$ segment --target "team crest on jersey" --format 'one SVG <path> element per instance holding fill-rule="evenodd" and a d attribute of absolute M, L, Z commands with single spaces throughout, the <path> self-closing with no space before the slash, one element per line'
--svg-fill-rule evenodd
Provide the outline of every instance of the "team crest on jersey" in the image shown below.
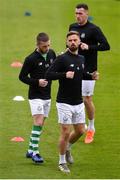
<path fill-rule="evenodd" d="M 81 36 L 81 38 L 85 38 L 85 33 L 82 33 Z"/>
<path fill-rule="evenodd" d="M 40 62 L 39 61 L 38 66 L 41 66 L 42 64 L 42 62 Z"/>
<path fill-rule="evenodd" d="M 70 64 L 70 67 L 74 67 L 74 64 Z"/>

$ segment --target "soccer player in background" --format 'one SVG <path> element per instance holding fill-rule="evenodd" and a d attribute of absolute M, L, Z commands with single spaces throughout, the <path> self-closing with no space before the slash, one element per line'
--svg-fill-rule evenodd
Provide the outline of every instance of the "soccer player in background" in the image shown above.
<path fill-rule="evenodd" d="M 110 48 L 109 44 L 105 36 L 99 27 L 92 23 L 88 21 L 88 8 L 87 4 L 78 4 L 75 9 L 75 14 L 76 20 L 77 22 L 70 25 L 69 27 L 69 31 L 71 31 L 71 30 L 79 32 L 81 41 L 82 42 L 79 47 L 79 54 L 84 56 L 85 58 L 85 71 L 91 73 L 92 73 L 95 71 L 97 71 L 97 53 L 98 51 L 102 51 L 109 50 Z M 95 116 L 95 107 L 92 98 L 94 92 L 95 80 L 88 80 L 88 79 L 82 81 L 82 94 L 88 118 L 88 127 L 85 139 L 85 143 L 91 143 L 94 139 L 95 128 L 94 124 Z"/>
<path fill-rule="evenodd" d="M 98 77 L 97 72 L 94 72 L 92 75 L 84 72 L 84 57 L 80 55 L 78 55 L 78 48 L 80 44 L 80 40 L 79 33 L 74 31 L 72 31 L 67 34 L 66 39 L 67 37 L 67 47 L 68 47 L 67 51 L 63 54 L 57 57 L 56 59 L 47 71 L 46 74 L 46 79 L 51 80 L 59 80 L 59 87 L 57 95 L 57 104 L 58 118 L 58 122 L 60 125 L 60 129 L 59 150 L 59 169 L 65 173 L 69 173 L 71 171 L 70 170 L 67 165 L 67 162 L 71 164 L 73 163 L 73 158 L 70 151 L 72 144 L 74 143 L 81 137 L 85 130 L 85 117 L 84 104 L 82 98 L 81 90 L 83 75 L 84 77 L 85 78 L 92 79 L 97 79 Z M 73 125 L 73 131 L 71 131 L 71 125 Z"/>
<path fill-rule="evenodd" d="M 45 118 L 48 117 L 49 112 L 51 103 L 51 81 L 47 81 L 45 78 L 45 73 L 56 57 L 56 56 L 55 52 L 51 49 L 50 48 L 50 41 L 49 36 L 45 33 L 43 32 L 38 34 L 36 39 L 37 47 L 34 52 L 27 56 L 25 59 L 23 66 L 19 75 L 19 79 L 24 83 L 28 85 L 29 85 L 29 89 L 28 96 L 30 106 L 33 119 L 33 124 L 31 133 L 30 138 L 29 147 L 27 152 L 26 155 L 27 158 L 32 158 L 33 161 L 37 163 L 43 163 L 43 159 L 41 155 L 40 157 L 39 151 L 39 147 L 38 143 L 39 143 Z"/>

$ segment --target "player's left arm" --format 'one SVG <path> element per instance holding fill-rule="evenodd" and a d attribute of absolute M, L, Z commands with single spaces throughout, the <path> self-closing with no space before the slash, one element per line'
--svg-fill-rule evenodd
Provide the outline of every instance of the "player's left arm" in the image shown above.
<path fill-rule="evenodd" d="M 99 72 L 97 71 L 91 72 L 93 73 L 87 72 L 86 71 L 84 67 L 85 60 L 84 56 L 81 56 L 82 65 L 83 75 L 83 79 L 86 80 L 98 80 L 99 78 Z"/>
<path fill-rule="evenodd" d="M 94 39 L 96 42 L 95 46 L 93 43 L 93 45 L 89 45 L 89 50 L 93 50 L 102 51 L 110 50 L 110 46 L 107 40 L 107 39 L 100 28 L 96 26 L 93 30 L 93 35 Z"/>

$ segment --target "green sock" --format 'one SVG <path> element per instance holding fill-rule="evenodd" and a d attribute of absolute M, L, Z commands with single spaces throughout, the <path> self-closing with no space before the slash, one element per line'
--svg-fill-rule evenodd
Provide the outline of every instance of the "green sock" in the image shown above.
<path fill-rule="evenodd" d="M 33 152 L 33 155 L 38 154 L 39 154 L 39 147 L 38 143 L 39 145 L 40 136 L 42 132 L 42 126 L 37 126 L 33 125 L 31 134 L 30 139 L 28 152 L 31 153 L 29 152 Z"/>
<path fill-rule="evenodd" d="M 31 133 L 29 144 L 28 152 L 31 153 L 33 152 L 32 139 L 32 135 Z"/>

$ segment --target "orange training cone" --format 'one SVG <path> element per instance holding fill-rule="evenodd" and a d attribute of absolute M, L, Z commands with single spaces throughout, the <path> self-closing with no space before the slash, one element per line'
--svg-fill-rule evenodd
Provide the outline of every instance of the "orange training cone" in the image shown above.
<path fill-rule="evenodd" d="M 21 67 L 22 67 L 23 64 L 21 62 L 17 61 L 13 62 L 11 65 L 11 67 L 16 67 L 14 68 Z"/>
<path fill-rule="evenodd" d="M 17 142 L 23 142 L 25 140 L 21 137 L 14 137 L 10 140 L 12 141 Z"/>

